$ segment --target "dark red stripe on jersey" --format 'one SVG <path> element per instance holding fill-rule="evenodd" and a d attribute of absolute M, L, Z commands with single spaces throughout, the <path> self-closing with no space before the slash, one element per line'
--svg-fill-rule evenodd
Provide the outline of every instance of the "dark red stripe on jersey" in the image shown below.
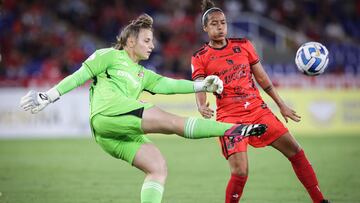
<path fill-rule="evenodd" d="M 239 42 L 244 43 L 248 41 L 248 39 L 246 38 L 227 38 L 232 42 Z"/>
<path fill-rule="evenodd" d="M 229 156 L 227 149 L 227 145 L 224 137 L 220 137 L 220 141 L 222 142 L 222 149 L 223 153 L 227 159 L 228 155 Z"/>
<path fill-rule="evenodd" d="M 259 60 L 255 60 L 255 61 L 250 63 L 250 66 L 257 64 L 260 60 L 258 59 Z"/>
<path fill-rule="evenodd" d="M 202 74 L 198 74 L 200 75 L 197 75 L 191 79 L 195 81 L 197 79 L 201 77 L 204 77 L 204 79 L 206 75 Z"/>
<path fill-rule="evenodd" d="M 199 52 L 199 55 L 202 55 L 203 53 L 200 54 L 200 52 L 204 50 L 206 46 L 207 45 L 203 45 L 201 48 L 194 52 L 193 56 L 195 57 Z M 206 51 L 205 50 L 205 52 L 206 52 Z"/>

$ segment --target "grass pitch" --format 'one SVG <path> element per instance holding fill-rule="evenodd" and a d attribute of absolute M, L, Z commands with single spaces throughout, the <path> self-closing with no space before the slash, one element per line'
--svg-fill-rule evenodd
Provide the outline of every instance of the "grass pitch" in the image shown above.
<path fill-rule="evenodd" d="M 139 202 L 141 184 L 144 177 L 143 173 L 120 160 L 116 160 L 105 153 L 92 139 L 85 138 L 81 139 L 23 140 L 0 140 L 0 203 L 27 203 L 31 202 L 42 203 L 57 203 L 72 202 L 76 203 L 105 202 L 135 203 Z M 225 189 L 229 175 L 227 163 L 222 157 L 216 139 L 198 140 L 187 140 L 173 136 L 149 136 L 163 153 L 167 160 L 169 174 L 163 200 L 164 203 L 223 203 Z M 312 137 L 297 137 L 314 167 L 318 177 L 323 193 L 333 202 L 337 203 L 360 202 L 360 180 L 359 176 L 360 166 L 360 136 L 332 136 Z M 250 174 L 241 202 L 248 203 L 296 203 L 311 202 L 309 198 L 293 172 L 290 164 L 285 157 L 271 147 L 257 149 L 249 148 Z"/>

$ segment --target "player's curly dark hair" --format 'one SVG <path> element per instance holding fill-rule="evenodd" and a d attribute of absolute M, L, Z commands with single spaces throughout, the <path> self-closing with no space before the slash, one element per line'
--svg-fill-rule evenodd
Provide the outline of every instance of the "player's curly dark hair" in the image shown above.
<path fill-rule="evenodd" d="M 201 9 L 202 9 L 202 13 L 203 13 L 207 10 L 211 8 L 215 7 L 215 3 L 213 1 L 209 0 L 202 0 Z"/>
<path fill-rule="evenodd" d="M 134 36 L 136 39 L 138 36 L 141 28 L 142 29 L 148 29 L 152 30 L 153 21 L 152 17 L 147 14 L 141 14 L 137 19 L 133 20 L 122 30 L 120 34 L 116 37 L 117 41 L 113 48 L 121 50 L 126 46 L 127 39 L 131 36 Z"/>
<path fill-rule="evenodd" d="M 211 0 L 202 0 L 201 6 L 202 10 L 202 25 L 205 26 L 207 25 L 208 19 L 208 15 L 213 12 L 218 11 L 223 12 L 220 8 L 216 7 L 214 2 Z"/>

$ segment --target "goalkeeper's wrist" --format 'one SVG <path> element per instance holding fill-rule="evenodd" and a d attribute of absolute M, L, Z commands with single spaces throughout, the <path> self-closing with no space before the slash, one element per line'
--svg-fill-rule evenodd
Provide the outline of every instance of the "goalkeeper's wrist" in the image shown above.
<path fill-rule="evenodd" d="M 195 93 L 196 92 L 206 92 L 206 89 L 204 81 L 195 81 L 193 85 Z"/>
<path fill-rule="evenodd" d="M 46 92 L 46 94 L 48 97 L 50 102 L 53 103 L 59 99 L 60 98 L 60 94 L 58 90 L 54 87 L 52 88 Z"/>

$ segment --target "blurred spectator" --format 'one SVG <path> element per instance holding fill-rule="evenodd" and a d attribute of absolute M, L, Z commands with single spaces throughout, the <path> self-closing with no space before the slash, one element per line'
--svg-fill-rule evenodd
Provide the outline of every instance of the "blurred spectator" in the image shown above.
<path fill-rule="evenodd" d="M 0 86 L 25 86 L 34 81 L 46 78 L 46 80 L 56 82 L 61 78 L 75 71 L 81 64 L 95 49 L 112 45 L 116 41 L 116 36 L 121 29 L 128 21 L 141 13 L 146 12 L 154 17 L 156 48 L 149 61 L 145 62 L 147 67 L 165 75 L 180 78 L 190 78 L 190 57 L 196 47 L 203 43 L 202 38 L 203 33 L 199 33 L 196 26 L 200 26 L 200 2 L 195 2 L 188 0 L 179 1 L 175 0 L 152 0 L 148 1 L 132 0 L 110 0 L 106 1 L 90 0 L 71 0 L 57 1 L 53 0 L 43 1 L 38 0 L 26 1 L 4 0 L 0 16 L 0 52 L 1 56 L 0 67 Z M 236 17 L 239 12 L 252 12 L 263 16 L 290 28 L 298 33 L 303 33 L 312 40 L 325 43 L 335 58 L 330 60 L 331 64 L 330 72 L 339 73 L 352 72 L 359 74 L 358 68 L 360 52 L 358 44 L 349 47 L 343 43 L 360 44 L 360 1 L 352 0 L 345 1 L 335 0 L 309 0 L 305 1 L 285 0 L 230 0 L 216 2 L 227 12 L 229 16 Z M 277 67 L 272 64 L 268 64 L 268 67 Z M 293 37 L 300 37 L 304 35 L 300 34 Z M 352 64 L 347 64 L 349 59 Z"/>

